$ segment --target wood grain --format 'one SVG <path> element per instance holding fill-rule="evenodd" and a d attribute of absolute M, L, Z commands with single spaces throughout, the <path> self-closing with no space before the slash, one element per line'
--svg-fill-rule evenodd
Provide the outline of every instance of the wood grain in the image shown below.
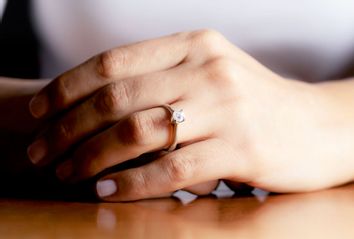
<path fill-rule="evenodd" d="M 89 203 L 29 200 L 0 199 L 0 238 L 129 238 L 254 238 L 329 238 L 354 239 L 354 184 L 345 186 L 318 192 L 304 194 L 278 195 L 269 196 L 264 202 L 259 202 L 255 197 L 248 197 L 224 199 L 218 199 L 210 197 L 198 199 L 190 204 L 184 205 L 173 198 L 141 201 L 130 203 Z"/>

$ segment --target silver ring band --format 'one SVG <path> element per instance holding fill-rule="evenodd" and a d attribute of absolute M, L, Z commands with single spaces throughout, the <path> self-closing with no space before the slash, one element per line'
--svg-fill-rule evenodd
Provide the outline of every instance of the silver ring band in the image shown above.
<path fill-rule="evenodd" d="M 171 115 L 171 128 L 172 130 L 170 144 L 165 150 L 169 152 L 170 152 L 176 149 L 177 145 L 177 132 L 178 124 L 179 124 L 185 121 L 185 117 L 184 113 L 182 109 L 178 110 L 174 110 L 170 105 L 166 104 L 161 106 L 166 109 Z"/>

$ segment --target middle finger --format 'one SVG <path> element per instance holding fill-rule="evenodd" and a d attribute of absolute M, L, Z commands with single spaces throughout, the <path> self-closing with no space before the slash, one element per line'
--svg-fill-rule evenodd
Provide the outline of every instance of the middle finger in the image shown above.
<path fill-rule="evenodd" d="M 67 113 L 50 127 L 43 136 L 36 140 L 29 148 L 29 156 L 34 164 L 45 164 L 50 162 L 62 153 L 67 151 L 70 147 L 83 139 L 92 135 L 113 124 L 122 118 L 134 112 L 158 106 L 167 102 L 171 103 L 180 99 L 192 85 L 193 80 L 191 78 L 194 74 L 187 70 L 181 68 L 172 69 L 168 71 L 160 72 L 138 77 L 123 80 L 108 85 L 78 106 Z M 46 153 L 38 156 L 38 152 L 44 152 Z"/>

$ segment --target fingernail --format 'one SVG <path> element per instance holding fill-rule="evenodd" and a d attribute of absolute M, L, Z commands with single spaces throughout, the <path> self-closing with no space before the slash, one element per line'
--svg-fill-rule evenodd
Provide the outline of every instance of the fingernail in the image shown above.
<path fill-rule="evenodd" d="M 41 139 L 37 140 L 28 147 L 27 152 L 29 158 L 33 164 L 37 164 L 46 156 L 47 152 L 47 145 L 45 140 L 44 139 Z"/>
<path fill-rule="evenodd" d="M 47 96 L 43 94 L 39 94 L 33 98 L 32 99 L 29 104 L 30 111 L 32 115 L 36 118 L 40 118 L 46 114 L 48 110 L 49 107 L 48 98 Z"/>
<path fill-rule="evenodd" d="M 56 173 L 57 177 L 61 180 L 65 180 L 69 178 L 72 175 L 73 171 L 73 165 L 72 160 L 68 160 L 66 161 L 57 167 Z"/>
<path fill-rule="evenodd" d="M 102 198 L 105 197 L 110 196 L 115 193 L 117 192 L 117 186 L 114 180 L 108 179 L 106 180 L 102 180 L 97 182 L 96 187 L 97 195 Z"/>

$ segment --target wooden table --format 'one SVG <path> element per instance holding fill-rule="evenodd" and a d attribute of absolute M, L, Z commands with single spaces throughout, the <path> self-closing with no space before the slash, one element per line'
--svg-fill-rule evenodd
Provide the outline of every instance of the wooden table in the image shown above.
<path fill-rule="evenodd" d="M 296 238 L 327 239 L 325 238 L 354 239 L 354 184 L 325 191 L 303 194 L 269 196 L 265 201 L 261 202 L 254 197 L 248 197 L 224 199 L 216 199 L 211 197 L 198 199 L 187 205 L 181 204 L 178 200 L 168 199 L 149 200 L 130 203 L 83 203 L 5 199 L 0 199 L 0 238 L 24 238 L 28 239 L 47 238 L 152 238 L 276 238 Z"/>

